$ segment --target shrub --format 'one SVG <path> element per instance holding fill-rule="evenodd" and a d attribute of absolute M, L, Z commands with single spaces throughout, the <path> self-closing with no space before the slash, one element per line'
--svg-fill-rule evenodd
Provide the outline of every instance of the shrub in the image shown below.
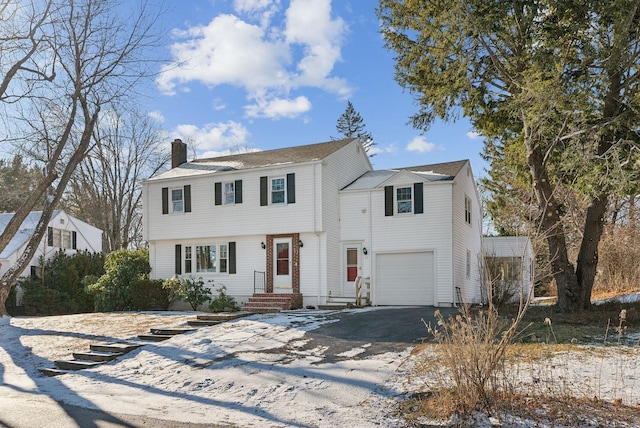
<path fill-rule="evenodd" d="M 87 286 L 87 291 L 94 296 L 95 311 L 118 311 L 135 309 L 131 290 L 144 286 L 145 281 L 148 281 L 150 270 L 148 249 L 129 250 L 123 249 L 112 252 L 107 256 L 104 267 L 106 272 L 94 283 Z"/>
<path fill-rule="evenodd" d="M 163 288 L 169 290 L 169 301 L 183 300 L 189 303 L 193 310 L 196 311 L 202 305 L 211 300 L 211 291 L 205 284 L 202 278 L 196 280 L 192 277 L 184 278 L 180 279 L 175 276 L 172 278 L 164 281 Z"/>
<path fill-rule="evenodd" d="M 526 306 L 522 306 L 516 317 L 509 322 L 501 318 L 492 304 L 486 309 L 473 314 L 467 306 L 462 307 L 460 314 L 446 318 L 436 311 L 437 327 L 426 326 L 440 345 L 437 350 L 437 362 L 444 372 L 439 389 L 454 408 L 455 413 L 464 419 L 477 410 L 491 411 L 499 397 L 504 397 L 505 379 L 505 361 L 507 349 L 517 335 L 517 328 L 526 310 Z"/>
<path fill-rule="evenodd" d="M 209 305 L 209 309 L 213 312 L 234 312 L 240 309 L 236 301 L 233 297 L 226 294 L 226 286 L 222 285 L 218 290 L 218 296 L 211 300 L 211 302 Z"/>
<path fill-rule="evenodd" d="M 135 310 L 167 310 L 171 302 L 169 290 L 164 288 L 162 280 L 142 279 L 137 281 L 135 287 L 131 287 L 132 309 Z"/>
<path fill-rule="evenodd" d="M 85 277 L 95 277 L 103 273 L 103 256 L 97 253 L 79 252 L 73 255 L 68 255 L 61 250 L 41 266 L 42 278 L 30 278 L 19 281 L 18 285 L 23 288 L 24 294 L 22 300 L 26 315 L 49 315 L 91 312 L 94 306 L 93 297 L 85 290 Z"/>

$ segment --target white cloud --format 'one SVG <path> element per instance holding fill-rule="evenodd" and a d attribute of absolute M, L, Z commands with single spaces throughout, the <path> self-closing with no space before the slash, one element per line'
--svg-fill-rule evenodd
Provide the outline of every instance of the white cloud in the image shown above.
<path fill-rule="evenodd" d="M 265 41 L 265 31 L 258 26 L 247 23 L 232 15 L 219 15 L 206 26 L 191 27 L 187 32 L 189 39 L 183 42 L 176 43 L 171 46 L 174 62 L 163 66 L 157 82 L 160 89 L 170 94 L 175 92 L 175 88 L 178 84 L 196 81 L 209 86 L 228 84 L 243 87 L 251 92 L 266 88 L 286 85 L 288 80 L 283 64 L 288 58 L 286 47 L 282 43 Z"/>
<path fill-rule="evenodd" d="M 283 22 L 271 22 L 280 7 L 280 0 L 234 0 L 234 9 L 239 16 L 227 14 L 218 15 L 208 24 L 173 32 L 178 40 L 170 47 L 174 61 L 163 66 L 156 82 L 159 88 L 167 94 L 173 94 L 178 90 L 188 89 L 187 85 L 192 82 L 198 82 L 210 87 L 221 85 L 231 85 L 243 88 L 251 105 L 245 107 L 251 116 L 268 118 L 293 117 L 311 108 L 309 99 L 305 97 L 290 98 L 291 91 L 306 88 L 318 88 L 346 99 L 352 91 L 346 79 L 331 75 L 335 65 L 341 58 L 341 50 L 348 25 L 339 17 L 332 17 L 331 0 L 291 0 Z"/>
<path fill-rule="evenodd" d="M 248 144 L 249 131 L 241 124 L 233 121 L 229 121 L 224 123 L 210 123 L 201 128 L 194 125 L 187 124 L 179 125 L 174 130 L 175 137 L 187 142 L 195 148 L 198 153 L 210 151 L 224 152 L 231 150 L 236 150 L 241 147 L 246 147 Z"/>
<path fill-rule="evenodd" d="M 165 119 L 161 112 L 157 110 L 156 110 L 148 113 L 148 116 L 155 120 L 157 122 L 161 124 L 162 123 L 164 123 Z"/>
<path fill-rule="evenodd" d="M 311 108 L 311 103 L 305 96 L 300 96 L 294 99 L 275 98 L 270 100 L 257 100 L 256 104 L 246 106 L 245 110 L 248 117 L 259 118 L 267 118 L 276 119 L 284 117 L 287 118 L 294 118 L 309 111 Z"/>
<path fill-rule="evenodd" d="M 418 136 L 409 142 L 410 143 L 406 146 L 406 150 L 411 151 L 422 153 L 426 153 L 435 150 L 436 146 L 435 144 L 426 141 L 423 136 Z"/>
<path fill-rule="evenodd" d="M 479 133 L 475 131 L 468 131 L 466 134 L 468 138 L 473 139 L 478 139 L 482 138 L 482 135 Z"/>

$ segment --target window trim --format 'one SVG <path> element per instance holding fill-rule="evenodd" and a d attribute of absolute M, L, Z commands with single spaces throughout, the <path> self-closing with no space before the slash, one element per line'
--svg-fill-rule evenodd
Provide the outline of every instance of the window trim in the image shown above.
<path fill-rule="evenodd" d="M 272 177 L 269 177 L 269 205 L 282 205 L 287 204 L 287 181 L 285 176 L 276 176 Z M 274 191 L 274 180 L 282 181 L 282 188 Z M 274 202 L 274 193 L 278 192 L 277 193 L 282 195 L 282 202 Z"/>

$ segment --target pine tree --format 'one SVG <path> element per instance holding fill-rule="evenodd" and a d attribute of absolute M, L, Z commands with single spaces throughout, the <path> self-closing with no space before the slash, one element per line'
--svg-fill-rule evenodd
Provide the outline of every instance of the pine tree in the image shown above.
<path fill-rule="evenodd" d="M 344 113 L 337 119 L 336 129 L 340 134 L 340 138 L 354 138 L 359 137 L 361 140 L 364 148 L 367 153 L 370 151 L 371 147 L 376 145 L 370 132 L 366 130 L 366 126 L 360 114 L 355 109 L 349 100 Z M 373 156 L 373 154 L 369 154 L 369 156 Z"/>

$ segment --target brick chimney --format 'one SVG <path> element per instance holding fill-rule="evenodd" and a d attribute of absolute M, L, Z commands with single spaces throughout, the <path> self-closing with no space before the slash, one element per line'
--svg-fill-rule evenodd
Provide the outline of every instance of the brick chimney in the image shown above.
<path fill-rule="evenodd" d="M 182 164 L 187 162 L 187 144 L 182 142 L 182 140 L 176 138 L 171 144 L 171 151 L 172 169 Z"/>

